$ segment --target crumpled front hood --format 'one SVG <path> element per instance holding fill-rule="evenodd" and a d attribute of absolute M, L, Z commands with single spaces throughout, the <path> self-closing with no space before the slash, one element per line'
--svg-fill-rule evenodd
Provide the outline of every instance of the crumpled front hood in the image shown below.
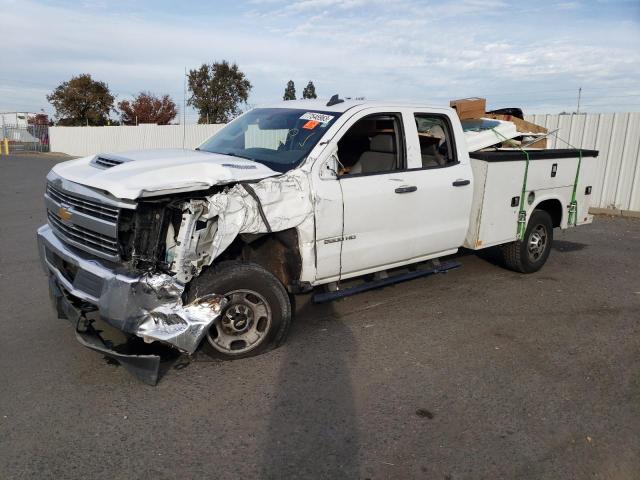
<path fill-rule="evenodd" d="M 58 164 L 52 168 L 54 173 L 70 181 L 109 192 L 116 198 L 133 200 L 137 198 L 177 192 L 200 190 L 216 185 L 221 185 L 241 181 L 260 179 L 281 174 L 264 165 L 250 160 L 226 155 L 193 150 L 171 149 L 158 149 L 156 150 L 134 151 L 85 157 Z M 105 168 L 97 166 L 94 161 L 98 156 L 119 164 Z"/>

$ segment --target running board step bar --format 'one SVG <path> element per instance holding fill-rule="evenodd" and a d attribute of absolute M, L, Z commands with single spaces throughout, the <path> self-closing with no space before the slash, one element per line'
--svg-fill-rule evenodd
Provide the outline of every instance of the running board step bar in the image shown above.
<path fill-rule="evenodd" d="M 410 272 L 373 280 L 368 282 L 344 289 L 330 292 L 317 293 L 313 295 L 313 299 L 314 303 L 325 303 L 374 289 L 410 280 L 417 278 L 439 273 L 446 273 L 447 271 L 461 267 L 461 264 L 451 261 L 434 262 L 433 266 L 428 269 L 411 271 Z"/>

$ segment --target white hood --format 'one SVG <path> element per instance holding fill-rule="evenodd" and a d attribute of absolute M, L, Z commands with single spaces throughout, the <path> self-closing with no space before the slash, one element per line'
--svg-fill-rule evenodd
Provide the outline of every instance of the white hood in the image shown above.
<path fill-rule="evenodd" d="M 109 192 L 116 198 L 132 200 L 138 198 L 170 193 L 199 190 L 208 188 L 212 186 L 248 180 L 255 180 L 281 174 L 264 165 L 247 159 L 225 155 L 193 150 L 171 149 L 158 149 L 91 156 L 56 164 L 52 169 L 54 173 L 70 181 Z M 105 168 L 93 162 L 101 157 L 113 165 Z"/>

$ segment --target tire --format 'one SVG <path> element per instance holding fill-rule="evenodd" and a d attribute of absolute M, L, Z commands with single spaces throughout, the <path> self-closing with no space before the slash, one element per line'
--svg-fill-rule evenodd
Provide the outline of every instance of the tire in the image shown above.
<path fill-rule="evenodd" d="M 531 215 L 525 233 L 524 240 L 510 243 L 501 247 L 504 262 L 506 267 L 514 271 L 522 273 L 532 273 L 538 271 L 546 262 L 549 256 L 553 240 L 553 226 L 551 217 L 546 211 L 540 210 L 534 210 Z"/>
<path fill-rule="evenodd" d="M 208 269 L 190 283 L 186 295 L 187 303 L 201 296 L 214 293 L 223 295 L 228 301 L 220 316 L 211 326 L 202 343 L 202 351 L 210 356 L 227 360 L 256 356 L 279 346 L 284 342 L 291 323 L 292 311 L 290 300 L 284 287 L 276 277 L 262 267 L 254 263 L 235 261 L 226 261 Z"/>

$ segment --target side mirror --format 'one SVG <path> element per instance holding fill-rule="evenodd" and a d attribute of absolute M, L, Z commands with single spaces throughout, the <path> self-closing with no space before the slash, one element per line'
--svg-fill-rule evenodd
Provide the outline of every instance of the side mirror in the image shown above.
<path fill-rule="evenodd" d="M 338 169 L 339 161 L 336 154 L 334 153 L 322 163 L 320 170 L 320 178 L 324 180 L 334 180 L 338 178 Z"/>

